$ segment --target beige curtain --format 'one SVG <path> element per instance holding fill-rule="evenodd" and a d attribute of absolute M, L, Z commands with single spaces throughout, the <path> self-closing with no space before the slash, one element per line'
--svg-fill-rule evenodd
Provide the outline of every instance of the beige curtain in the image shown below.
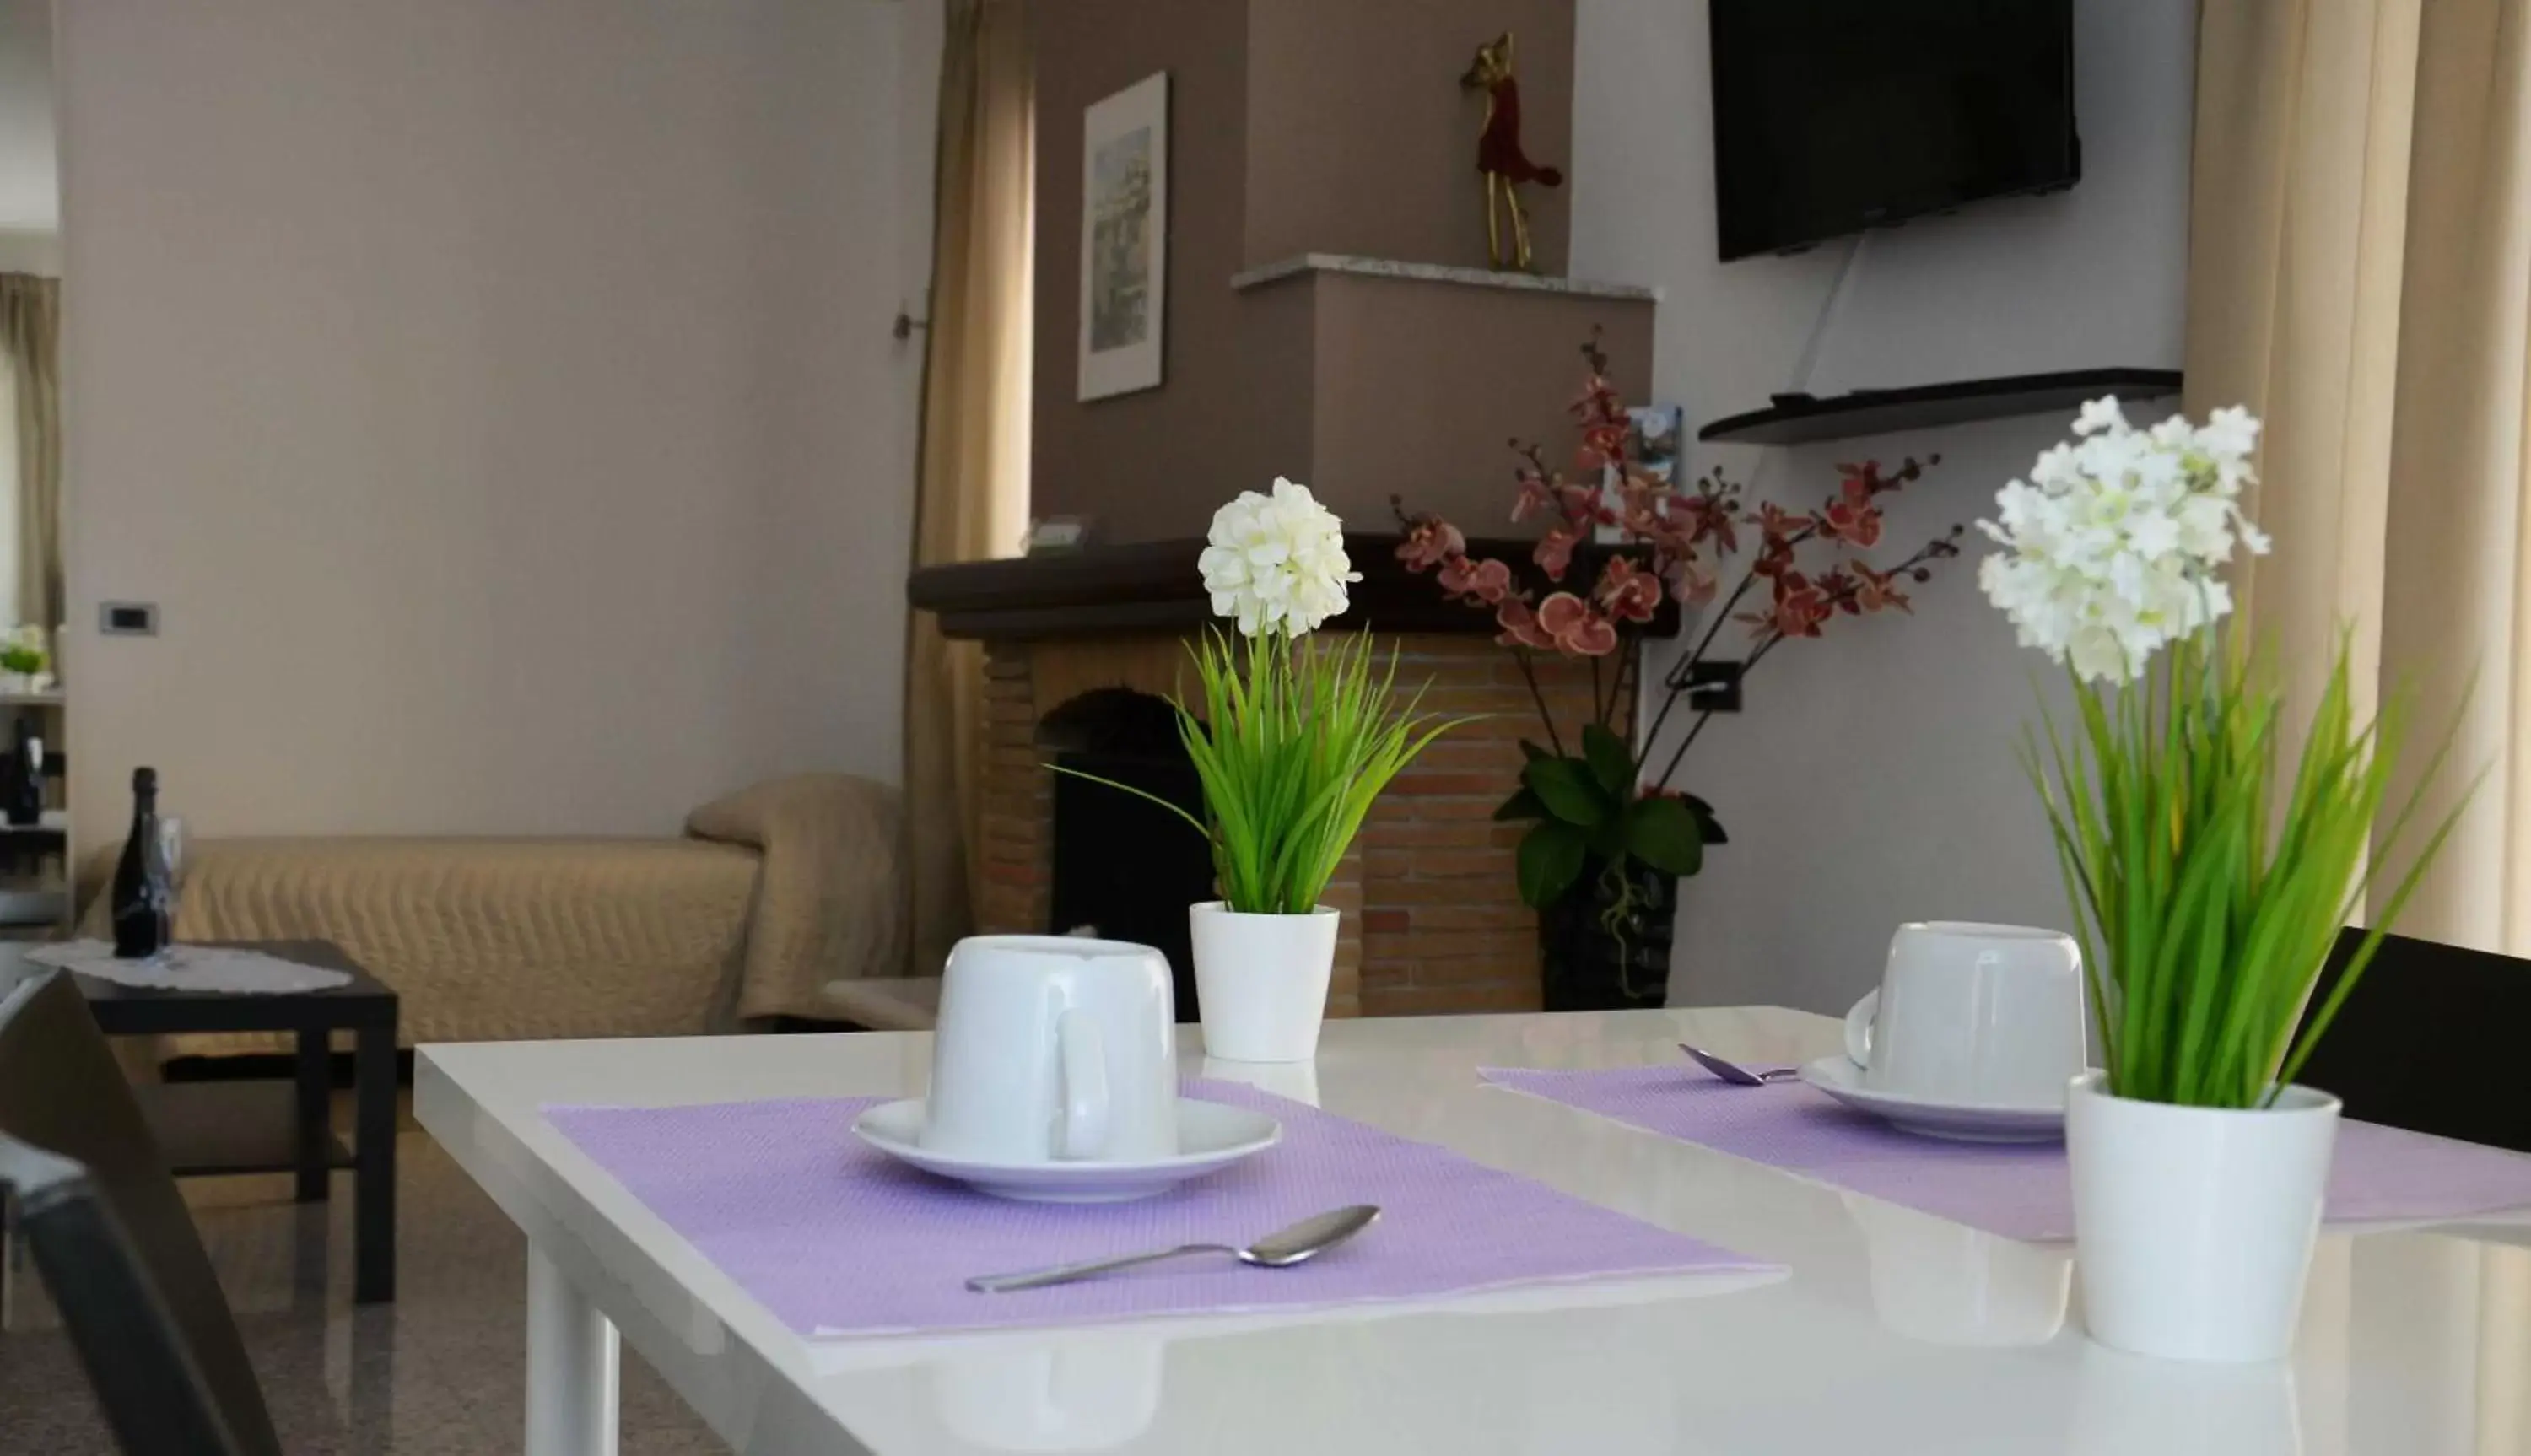
<path fill-rule="evenodd" d="M 13 375 L 16 444 L 18 586 L 14 611 L 19 622 L 51 629 L 62 623 L 64 594 L 60 535 L 61 437 L 59 415 L 59 280 L 0 272 L 0 352 Z"/>
<path fill-rule="evenodd" d="M 2438 939 L 2531 954 L 2531 527 L 2523 513 L 2531 342 L 2531 0 L 2202 0 L 2186 356 L 2189 410 L 2244 402 L 2267 420 L 2256 513 L 2278 543 L 2250 576 L 2245 603 L 2257 633 L 2276 646 L 2298 705 L 2311 703 L 2341 625 L 2353 628 L 2359 681 L 2378 698 L 2404 686 L 2416 693 L 2416 738 L 2429 742 L 2456 716 L 2476 673 L 2450 772 L 2428 811 L 2447 808 L 2480 764 L 2489 773 L 2401 928 Z"/>
<path fill-rule="evenodd" d="M 1034 97 L 1024 0 L 949 0 L 940 90 L 934 252 L 914 549 L 916 566 L 1016 554 L 1026 528 L 1032 336 Z M 946 642 L 928 615 L 917 613 L 910 624 L 905 732 L 909 892 L 912 897 L 914 974 L 936 974 L 950 943 L 967 929 L 980 871 L 976 852 L 984 728 L 982 661 L 978 644 Z"/>

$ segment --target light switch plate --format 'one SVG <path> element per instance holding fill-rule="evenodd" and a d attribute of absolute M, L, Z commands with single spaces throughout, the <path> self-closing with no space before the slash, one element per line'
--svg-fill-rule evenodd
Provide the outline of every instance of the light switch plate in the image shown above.
<path fill-rule="evenodd" d="M 158 632 L 158 606 L 154 603 L 107 601 L 99 604 L 99 633 L 108 636 L 156 636 Z"/>

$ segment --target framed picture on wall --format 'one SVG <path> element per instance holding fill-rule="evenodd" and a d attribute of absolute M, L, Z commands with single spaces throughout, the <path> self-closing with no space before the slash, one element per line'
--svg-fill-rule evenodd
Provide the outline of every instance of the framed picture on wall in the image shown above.
<path fill-rule="evenodd" d="M 1157 73 L 1088 107 L 1085 116 L 1078 399 L 1087 401 L 1156 387 L 1162 382 L 1162 349 L 1166 268 L 1168 148 L 1166 73 Z"/>

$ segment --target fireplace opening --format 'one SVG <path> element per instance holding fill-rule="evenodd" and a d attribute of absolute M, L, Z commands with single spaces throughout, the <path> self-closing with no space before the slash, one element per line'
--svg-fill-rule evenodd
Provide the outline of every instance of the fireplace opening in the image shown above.
<path fill-rule="evenodd" d="M 1198 1017 L 1188 906 L 1213 897 L 1210 850 L 1203 833 L 1168 810 L 1114 787 L 1072 776 L 1083 772 L 1141 790 L 1202 817 L 1201 781 L 1179 739 L 1175 710 L 1158 697 L 1120 687 L 1092 690 L 1053 709 L 1040 723 L 1036 741 L 1065 772 L 1053 776 L 1049 932 L 1064 933 L 1086 928 L 1102 937 L 1151 945 L 1164 953 L 1173 974 L 1176 1015 L 1182 1023 Z"/>

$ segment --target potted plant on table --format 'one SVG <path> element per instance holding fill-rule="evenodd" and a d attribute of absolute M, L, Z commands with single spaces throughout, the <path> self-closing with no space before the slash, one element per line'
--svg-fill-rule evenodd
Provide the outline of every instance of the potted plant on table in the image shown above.
<path fill-rule="evenodd" d="M 45 671 L 48 660 L 45 644 L 47 634 L 40 626 L 21 626 L 10 631 L 0 641 L 0 691 L 20 695 L 41 692 L 41 676 Z"/>
<path fill-rule="evenodd" d="M 1343 545 L 1341 521 L 1296 482 L 1277 477 L 1270 493 L 1245 492 L 1215 513 L 1199 566 L 1215 614 L 1235 621 L 1236 638 L 1211 629 L 1189 648 L 1201 692 L 1195 702 L 1173 698 L 1180 738 L 1202 783 L 1203 817 L 1132 786 L 1097 779 L 1169 808 L 1208 837 L 1221 900 L 1191 907 L 1194 970 L 1207 1053 L 1233 1062 L 1295 1062 L 1314 1057 L 1332 969 L 1339 915 L 1320 902 L 1378 794 L 1449 724 L 1417 714 L 1421 690 L 1401 700 L 1394 692 L 1395 655 L 1378 664 L 1369 633 L 1302 641 L 1348 606 L 1346 587 L 1357 580 Z"/>
<path fill-rule="evenodd" d="M 1434 571 L 1444 595 L 1492 615 L 1536 704 L 1546 743 L 1524 740 L 1521 778 L 1493 818 L 1532 824 L 1517 846 L 1518 891 L 1540 915 L 1545 1006 L 1552 1011 L 1664 1004 L 1676 881 L 1701 870 L 1705 846 L 1728 842 L 1712 804 L 1675 786 L 1687 753 L 1720 707 L 1700 690 L 1715 683 L 1734 697 L 1744 676 L 1787 641 L 1819 638 L 1835 619 L 1910 610 L 1908 589 L 1957 551 L 1957 526 L 1882 570 L 1863 557 L 1884 535 L 1884 497 L 1918 479 L 1938 456 L 1885 473 L 1874 462 L 1839 467 L 1838 491 L 1812 511 L 1744 503 L 1740 486 L 1712 473 L 1685 489 L 1646 467 L 1633 440 L 1629 414 L 1596 340 L 1583 346 L 1588 380 L 1571 410 L 1580 433 L 1570 476 L 1549 466 L 1540 445 L 1515 441 L 1517 492 L 1509 519 L 1547 523 L 1525 564 L 1476 551 L 1463 532 L 1437 515 L 1397 509 L 1404 536 L 1396 554 L 1411 572 Z M 1704 612 L 1695 645 L 1661 677 L 1659 706 L 1641 733 L 1634 731 L 1645 644 L 1667 599 Z M 1541 657 L 1587 661 L 1592 672 L 1590 713 L 1570 739 L 1561 730 L 1538 676 Z M 1652 757 L 1683 699 L 1693 716 L 1656 770 Z M 1741 551 L 1744 531 L 1755 547 L 1732 589 L 1721 591 L 1721 567 Z M 1736 631 L 1735 661 L 1715 657 L 1725 631 Z"/>
<path fill-rule="evenodd" d="M 2259 425 L 2243 410 L 2218 410 L 2201 428 L 2179 418 L 2137 431 L 2109 398 L 2084 407 L 2075 433 L 1998 493 L 1998 520 L 1979 527 L 2006 548 L 1981 562 L 1980 581 L 2021 639 L 2069 668 L 2075 721 L 2062 732 L 2051 714 L 2027 753 L 2071 901 L 2106 1065 L 2074 1083 L 2066 1129 L 2087 1321 L 2097 1341 L 2137 1354 L 2202 1360 L 2274 1360 L 2290 1347 L 2339 1113 L 2336 1098 L 2293 1082 L 2445 840 L 2458 809 L 2433 826 L 2395 883 L 2379 878 L 2417 825 L 2421 797 L 2443 768 L 2450 737 L 2384 823 L 2389 781 L 2406 733 L 2402 701 L 2361 722 L 2344 643 L 2292 763 L 2281 695 L 2239 642 L 2217 633 L 2232 599 L 2219 573 L 2238 548 L 2261 555 L 2270 544 L 2239 507 Z M 2359 917 L 2379 884 L 2373 924 L 2327 999 L 2304 1015 L 2340 926 Z"/>

